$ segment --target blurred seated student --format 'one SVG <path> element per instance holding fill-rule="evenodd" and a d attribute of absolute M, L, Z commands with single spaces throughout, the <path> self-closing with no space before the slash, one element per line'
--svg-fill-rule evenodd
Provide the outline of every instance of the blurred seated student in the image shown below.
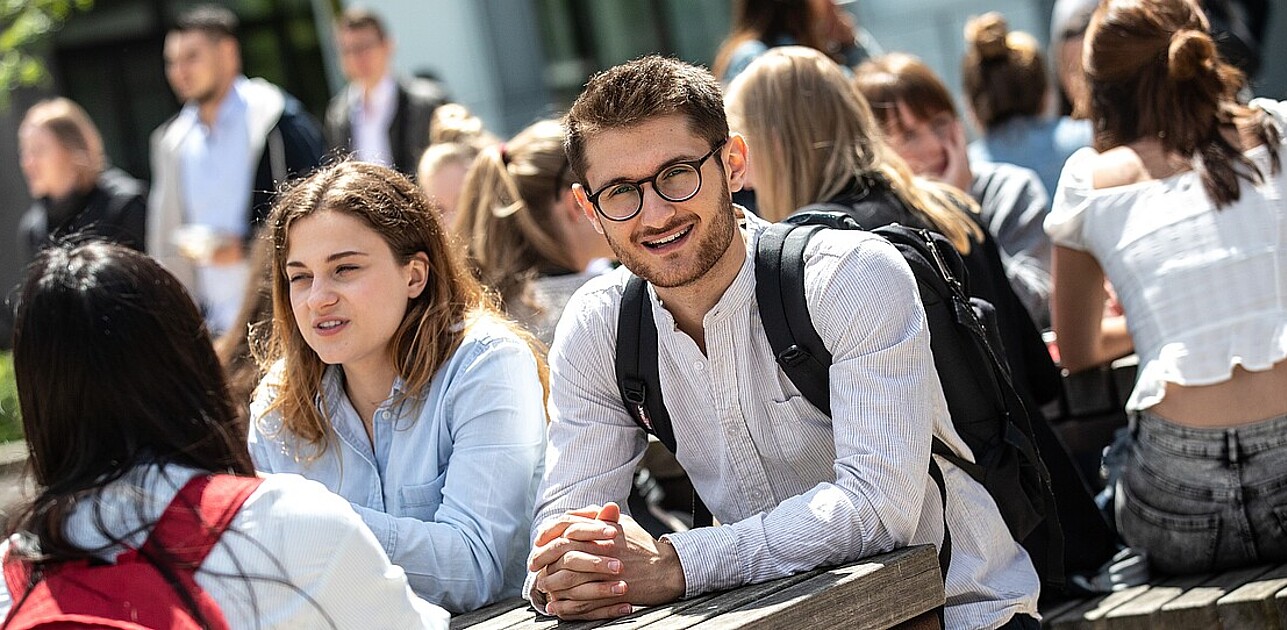
<path fill-rule="evenodd" d="M 193 618 L 203 627 L 370 627 L 447 628 L 446 612 L 413 596 L 404 572 L 391 564 L 379 544 L 351 507 L 319 484 L 289 474 L 257 478 L 202 319 L 182 285 L 153 259 L 117 244 L 59 242 L 42 251 L 31 266 L 21 290 L 14 348 L 14 366 L 36 497 L 22 506 L 0 551 L 5 556 L 6 584 L 0 588 L 0 613 L 9 625 L 33 621 L 59 607 L 72 614 L 82 606 L 114 609 L 140 620 Z M 194 505 L 231 521 L 198 565 L 185 564 L 191 541 L 176 545 L 174 533 Z M 125 571 L 133 564 L 175 593 L 132 591 L 139 583 L 95 583 L 97 568 L 120 564 Z M 225 521 L 203 519 L 188 526 L 216 528 Z M 103 602 L 104 592 L 121 596 Z"/>
<path fill-rule="evenodd" d="M 732 0 L 732 30 L 718 48 L 711 72 L 726 85 L 757 58 L 773 47 L 796 45 L 815 48 L 849 69 L 882 52 L 870 33 L 855 24 L 853 16 L 833 0 Z"/>
<path fill-rule="evenodd" d="M 942 181 L 970 194 L 979 203 L 981 219 L 1000 248 L 1009 281 L 1039 329 L 1049 325 L 1050 266 L 1050 243 L 1041 226 L 1049 208 L 1049 197 L 1037 174 L 1029 169 L 1003 163 L 972 163 L 967 154 L 964 127 L 958 115 L 950 92 L 940 78 L 917 57 L 901 53 L 893 53 L 869 60 L 856 70 L 854 80 L 883 129 L 888 143 L 917 175 Z"/>
<path fill-rule="evenodd" d="M 444 104 L 435 111 L 430 126 L 430 145 L 421 156 L 417 168 L 417 181 L 423 192 L 437 207 L 443 216 L 443 225 L 452 226 L 459 208 L 459 201 L 466 174 L 478 154 L 485 148 L 496 144 L 500 141 L 484 128 L 481 120 L 460 104 Z"/>
<path fill-rule="evenodd" d="M 296 473 L 321 482 L 351 503 L 396 564 L 406 570 L 415 593 L 454 612 L 469 611 L 517 594 L 522 584 L 536 489 L 543 469 L 547 372 L 539 342 L 502 316 L 472 274 L 424 195 L 408 178 L 389 168 L 362 162 L 340 162 L 299 181 L 281 196 L 271 215 L 273 324 L 264 364 L 266 374 L 251 406 L 250 448 L 258 470 Z"/>
<path fill-rule="evenodd" d="M 1282 534 L 1287 488 L 1282 482 L 1287 453 L 1287 209 L 1282 196 L 1287 184 L 1281 161 L 1287 129 L 1287 104 L 1259 99 L 1247 107 L 1236 100 L 1244 75 L 1220 58 L 1206 18 L 1190 0 L 1106 1 L 1097 8 L 1086 35 L 1086 68 L 1091 118 L 1097 131 L 1094 146 L 1077 152 L 1067 163 L 1045 228 L 1054 242 L 1054 324 L 1064 365 L 1074 371 L 1101 364 L 1134 349 L 1140 360 L 1137 380 L 1125 408 L 1133 414 L 1129 443 L 1115 503 L 1118 528 L 1130 546 L 1145 551 L 1153 568 L 1170 573 L 1199 573 L 1287 559 L 1287 537 Z M 1112 282 L 1125 315 L 1125 322 L 1109 327 L 1100 316 L 1105 277 Z"/>
<path fill-rule="evenodd" d="M 147 204 L 147 187 L 123 171 L 108 165 L 101 136 L 88 114 L 77 103 L 65 98 L 55 98 L 39 102 L 27 110 L 18 130 L 20 164 L 33 204 L 19 221 L 19 241 L 26 261 L 33 258 L 37 250 L 54 238 L 74 233 L 98 236 L 141 251 L 144 247 Z"/>
<path fill-rule="evenodd" d="M 1063 116 L 1050 118 L 1043 115 L 1047 93 L 1046 61 L 1037 41 L 1029 34 L 1011 30 L 1001 13 L 991 12 L 971 19 L 965 26 L 967 50 L 963 62 L 964 91 L 971 117 L 980 128 L 982 136 L 968 145 L 970 162 L 1008 163 L 1031 169 L 1037 173 L 1046 191 L 1054 191 L 1063 164 L 1073 152 L 1091 144 L 1092 130 L 1088 121 Z"/>
<path fill-rule="evenodd" d="M 603 236 L 578 208 L 572 194 L 572 179 L 564 149 L 564 130 L 559 120 L 542 120 L 528 127 L 507 142 L 482 152 L 476 159 L 465 180 L 454 231 L 466 249 L 467 257 L 481 281 L 499 294 L 506 312 L 548 344 L 553 340 L 554 329 L 569 298 L 586 281 L 610 267 L 606 261 L 614 255 Z"/>

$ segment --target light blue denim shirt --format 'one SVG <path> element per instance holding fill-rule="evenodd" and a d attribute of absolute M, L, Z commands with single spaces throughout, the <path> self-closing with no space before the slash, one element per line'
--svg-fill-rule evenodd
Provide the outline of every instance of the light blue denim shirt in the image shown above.
<path fill-rule="evenodd" d="M 500 323 L 485 321 L 473 324 L 460 346 L 436 373 L 420 397 L 392 404 L 404 388 L 399 379 L 389 399 L 375 411 L 372 441 L 344 391 L 343 373 L 339 365 L 326 368 L 317 402 L 333 427 L 328 448 L 318 456 L 315 448 L 284 431 L 280 412 L 263 413 L 277 393 L 272 384 L 278 369 L 268 377 L 253 401 L 249 447 L 259 471 L 296 473 L 317 481 L 350 501 L 396 565 L 403 567 L 416 594 L 453 612 L 468 611 L 519 593 L 525 574 L 535 493 L 544 471 L 545 413 L 535 358 L 528 346 Z"/>

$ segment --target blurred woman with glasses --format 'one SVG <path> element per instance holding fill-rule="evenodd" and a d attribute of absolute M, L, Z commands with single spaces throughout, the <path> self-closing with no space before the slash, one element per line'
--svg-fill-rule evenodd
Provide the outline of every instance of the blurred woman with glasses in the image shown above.
<path fill-rule="evenodd" d="M 543 468 L 547 371 L 537 340 L 504 319 L 472 274 L 423 193 L 408 178 L 384 166 L 345 161 L 313 173 L 281 195 L 270 217 L 273 319 L 264 379 L 251 406 L 250 449 L 259 470 L 297 473 L 318 481 L 350 501 L 395 562 L 406 571 L 417 594 L 454 612 L 468 611 L 517 594 L 524 579 L 534 496 Z"/>
<path fill-rule="evenodd" d="M 964 128 L 949 90 L 939 77 L 917 57 L 901 53 L 893 53 L 864 62 L 855 73 L 854 83 L 865 98 L 880 125 L 889 144 L 916 174 L 946 183 L 968 193 L 979 204 L 982 221 L 1000 248 L 1007 276 L 1033 320 L 1041 329 L 1049 326 L 1050 244 L 1041 225 L 1049 209 L 1049 196 L 1035 171 L 1009 164 L 971 161 L 968 155 Z"/>

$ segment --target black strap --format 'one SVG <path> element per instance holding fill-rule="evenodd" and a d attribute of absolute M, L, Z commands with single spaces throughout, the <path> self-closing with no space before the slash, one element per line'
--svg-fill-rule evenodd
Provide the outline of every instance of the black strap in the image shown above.
<path fill-rule="evenodd" d="M 830 416 L 829 369 L 832 357 L 812 323 L 806 300 L 803 264 L 805 248 L 813 234 L 825 227 L 820 225 L 800 226 L 780 223 L 771 225 L 760 235 L 756 253 L 756 292 L 763 328 L 779 365 L 805 398 L 818 409 Z"/>
<path fill-rule="evenodd" d="M 658 339 L 650 302 L 646 292 L 646 283 L 637 276 L 631 276 L 623 293 L 618 326 L 618 355 L 616 365 L 618 385 L 621 396 L 636 423 L 647 432 L 654 435 L 674 454 L 676 443 L 668 411 L 661 400 L 659 368 L 657 361 Z"/>
<path fill-rule="evenodd" d="M 942 580 L 946 583 L 951 562 L 952 548 L 951 534 L 947 522 L 947 494 L 945 482 L 941 469 L 931 453 L 929 464 L 929 475 L 934 481 L 940 492 L 943 522 L 943 538 L 938 554 Z M 944 620 L 945 608 L 945 604 L 935 610 L 940 622 L 940 627 L 946 628 Z M 943 444 L 936 436 L 934 440 L 935 446 Z"/>
<path fill-rule="evenodd" d="M 658 360 L 658 336 L 645 281 L 636 276 L 631 276 L 624 289 L 618 318 L 616 372 L 620 395 L 634 421 L 646 432 L 655 436 L 672 454 L 676 453 L 677 445 L 671 420 L 662 397 Z M 693 528 L 713 525 L 713 515 L 693 489 Z"/>

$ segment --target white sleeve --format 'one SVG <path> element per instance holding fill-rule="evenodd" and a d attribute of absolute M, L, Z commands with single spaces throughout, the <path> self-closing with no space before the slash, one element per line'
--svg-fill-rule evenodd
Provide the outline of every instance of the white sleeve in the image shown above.
<path fill-rule="evenodd" d="M 1087 147 L 1077 151 L 1069 158 L 1064 167 L 1051 204 L 1051 210 L 1044 222 L 1044 228 L 1053 244 L 1083 251 L 1089 248 L 1083 233 L 1085 213 L 1093 201 L 1093 174 L 1090 163 L 1097 154 L 1092 148 Z"/>
<path fill-rule="evenodd" d="M 449 614 L 444 610 L 417 597 L 411 590 L 404 570 L 391 563 L 378 542 L 347 502 L 320 484 L 295 475 L 270 475 L 246 502 L 197 574 L 197 582 L 215 598 L 231 627 L 382 627 L 448 629 Z"/>

